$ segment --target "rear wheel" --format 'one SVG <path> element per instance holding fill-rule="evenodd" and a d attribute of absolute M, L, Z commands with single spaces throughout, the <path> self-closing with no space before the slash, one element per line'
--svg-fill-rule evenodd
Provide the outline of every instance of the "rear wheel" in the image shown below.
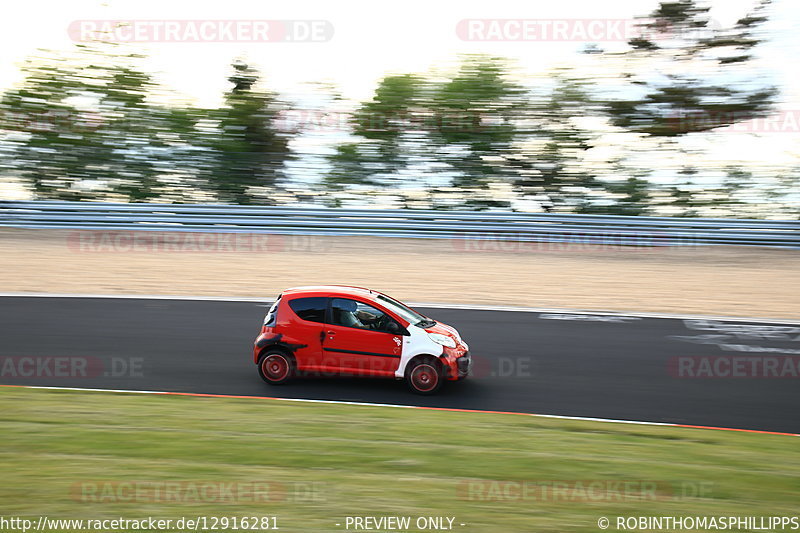
<path fill-rule="evenodd" d="M 443 379 L 441 365 L 434 358 L 422 358 L 411 362 L 406 372 L 406 380 L 409 387 L 414 393 L 424 395 L 430 395 L 436 393 L 442 385 Z"/>
<path fill-rule="evenodd" d="M 258 366 L 260 375 L 265 382 L 274 385 L 278 385 L 284 383 L 293 377 L 295 370 L 294 358 L 280 350 L 272 349 L 265 352 L 259 360 Z"/>

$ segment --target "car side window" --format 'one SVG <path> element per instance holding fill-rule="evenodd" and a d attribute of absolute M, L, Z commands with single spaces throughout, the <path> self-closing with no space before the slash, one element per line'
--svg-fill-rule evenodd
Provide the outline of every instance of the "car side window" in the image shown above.
<path fill-rule="evenodd" d="M 289 301 L 289 305 L 298 317 L 304 320 L 315 322 L 324 323 L 327 305 L 327 297 L 309 297 L 307 298 L 299 298 Z"/>
<path fill-rule="evenodd" d="M 402 329 L 392 317 L 384 312 L 370 305 L 355 300 L 343 298 L 334 298 L 331 302 L 331 320 L 332 324 L 342 326 L 391 333 L 396 333 Z"/>

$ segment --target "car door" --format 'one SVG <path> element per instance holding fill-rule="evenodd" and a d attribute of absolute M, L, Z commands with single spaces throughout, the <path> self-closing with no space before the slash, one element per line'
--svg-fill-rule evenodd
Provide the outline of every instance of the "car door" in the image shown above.
<path fill-rule="evenodd" d="M 285 338 L 281 340 L 290 345 L 293 349 L 298 369 L 303 370 L 311 370 L 318 369 L 322 364 L 323 355 L 321 346 L 328 304 L 328 297 L 300 297 L 288 301 L 292 316 L 288 328 L 281 328 L 287 332 Z"/>
<path fill-rule="evenodd" d="M 324 338 L 322 345 L 323 357 L 326 366 L 337 369 L 342 373 L 369 376 L 392 376 L 399 365 L 403 346 L 403 329 L 392 316 L 384 311 L 365 302 L 348 298 L 331 298 Z M 394 327 L 394 333 L 389 332 Z"/>

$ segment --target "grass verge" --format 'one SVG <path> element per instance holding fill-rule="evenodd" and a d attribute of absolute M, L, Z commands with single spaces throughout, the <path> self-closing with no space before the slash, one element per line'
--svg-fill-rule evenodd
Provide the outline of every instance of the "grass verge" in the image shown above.
<path fill-rule="evenodd" d="M 613 532 L 616 516 L 672 515 L 677 516 L 744 516 L 795 515 L 800 491 L 800 441 L 795 437 L 677 428 L 556 420 L 521 416 L 414 410 L 380 407 L 294 403 L 277 401 L 141 395 L 0 388 L 0 458 L 2 515 L 78 519 L 220 516 L 277 516 L 282 531 L 344 531 L 345 516 L 412 516 L 454 516 L 456 531 L 598 531 L 597 520 L 604 516 L 611 519 Z M 237 484 L 242 493 L 237 497 L 207 489 L 206 482 Z M 178 488 L 162 485 L 161 497 L 155 497 L 150 483 L 183 482 Z M 634 482 L 626 496 L 624 486 L 605 483 Z M 530 484 L 539 481 L 549 487 L 546 493 Z M 130 482 L 139 482 L 140 496 L 132 492 Z M 527 495 L 516 490 L 529 481 Z"/>

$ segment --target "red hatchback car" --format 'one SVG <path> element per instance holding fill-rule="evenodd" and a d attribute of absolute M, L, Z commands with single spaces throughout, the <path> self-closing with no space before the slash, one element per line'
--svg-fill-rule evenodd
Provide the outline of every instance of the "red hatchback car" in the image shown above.
<path fill-rule="evenodd" d="M 455 329 L 418 313 L 400 302 L 384 294 L 364 288 L 345 286 L 313 286 L 287 289 L 279 296 L 266 315 L 260 335 L 255 340 L 253 359 L 263 380 L 274 385 L 281 384 L 298 374 L 385 377 L 405 379 L 413 392 L 421 394 L 434 394 L 444 381 L 464 379 L 469 373 L 470 359 L 468 347 Z"/>

